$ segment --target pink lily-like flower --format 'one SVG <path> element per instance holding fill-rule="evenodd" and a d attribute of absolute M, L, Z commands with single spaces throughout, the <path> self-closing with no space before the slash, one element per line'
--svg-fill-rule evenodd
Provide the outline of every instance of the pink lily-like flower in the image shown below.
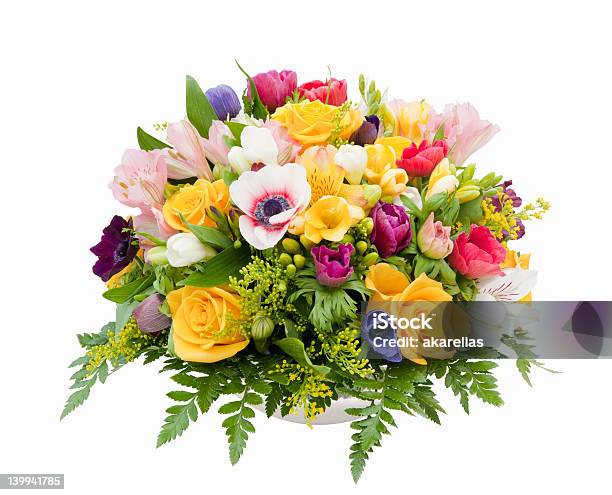
<path fill-rule="evenodd" d="M 114 180 L 109 185 L 115 198 L 126 206 L 137 207 L 144 211 L 153 208 L 160 208 L 164 201 L 164 190 L 167 179 L 167 168 L 163 152 L 159 150 L 147 151 L 130 149 L 124 152 L 121 164 L 115 170 Z"/>
<path fill-rule="evenodd" d="M 186 120 L 179 121 L 181 122 L 169 124 L 167 130 L 167 139 L 169 143 L 173 145 L 174 149 L 166 149 L 167 157 L 168 177 L 174 179 L 183 179 L 193 177 L 202 178 L 212 180 L 212 173 L 205 154 L 206 145 L 205 141 L 191 123 Z"/>
<path fill-rule="evenodd" d="M 296 216 L 309 205 L 311 194 L 311 189 L 306 178 L 306 170 L 299 165 L 289 164 L 282 166 L 268 164 L 256 172 L 250 171 L 243 172 L 238 179 L 231 184 L 230 189 L 231 200 L 246 214 L 239 217 L 239 226 L 241 234 L 248 243 L 257 249 L 261 250 L 274 247 L 286 233 L 291 222 Z"/>
<path fill-rule="evenodd" d="M 176 233 L 176 230 L 172 229 L 166 222 L 163 216 L 162 210 L 157 208 L 152 208 L 150 209 L 144 209 L 140 215 L 135 216 L 133 220 L 134 230 L 138 232 L 143 232 L 161 240 L 166 240 Z M 148 239 L 139 235 L 139 238 L 142 246 L 151 246 L 154 244 Z"/>
<path fill-rule="evenodd" d="M 233 134 L 227 125 L 223 122 L 215 120 L 210 127 L 208 139 L 202 139 L 204 150 L 206 154 L 206 158 L 215 165 L 218 165 L 223 167 L 229 165 L 228 156 L 229 148 L 225 138 L 229 138 L 233 139 Z"/>

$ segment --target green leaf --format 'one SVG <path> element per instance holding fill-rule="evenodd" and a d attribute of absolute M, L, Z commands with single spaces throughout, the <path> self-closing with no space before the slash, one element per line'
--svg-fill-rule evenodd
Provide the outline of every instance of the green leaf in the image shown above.
<path fill-rule="evenodd" d="M 181 220 L 202 243 L 207 244 L 220 249 L 224 249 L 233 245 L 232 241 L 224 234 L 217 229 L 211 227 L 195 225 L 188 222 L 182 214 L 180 214 Z"/>
<path fill-rule="evenodd" d="M 297 362 L 303 366 L 307 367 L 320 374 L 325 375 L 330 372 L 330 368 L 326 366 L 313 364 L 306 352 L 303 342 L 297 338 L 288 337 L 275 341 L 274 344 L 282 349 L 287 354 L 293 358 Z"/>
<path fill-rule="evenodd" d="M 477 223 L 481 220 L 483 216 L 482 203 L 482 194 L 475 199 L 462 204 L 460 207 L 458 217 L 458 221 L 462 223 L 463 226 L 469 228 L 470 225 Z"/>
<path fill-rule="evenodd" d="M 155 278 L 154 274 L 149 274 L 120 287 L 108 290 L 103 293 L 103 297 L 118 304 L 123 304 L 152 285 Z"/>
<path fill-rule="evenodd" d="M 420 219 L 423 219 L 423 213 L 419 207 L 408 197 L 405 195 L 400 195 L 400 198 L 406 208 L 411 215 L 415 216 Z"/>
<path fill-rule="evenodd" d="M 241 136 L 242 132 L 247 125 L 238 122 L 234 122 L 228 121 L 224 123 L 231 131 L 234 138 L 234 146 L 241 146 Z"/>
<path fill-rule="evenodd" d="M 137 129 L 137 137 L 138 143 L 141 149 L 147 151 L 158 149 L 171 148 L 170 145 L 163 142 L 152 136 L 146 132 L 139 126 Z"/>
<path fill-rule="evenodd" d="M 186 108 L 188 120 L 192 123 L 202 137 L 207 138 L 209 129 L 213 121 L 218 119 L 213 107 L 195 79 L 188 75 L 186 78 Z"/>
<path fill-rule="evenodd" d="M 225 249 L 220 253 L 204 264 L 202 271 L 193 273 L 179 284 L 198 287 L 212 287 L 224 284 L 228 282 L 230 276 L 237 276 L 240 269 L 250 262 L 251 258 L 251 250 L 245 242 L 238 250 L 232 246 Z"/>
<path fill-rule="evenodd" d="M 269 394 L 267 394 L 265 401 L 265 411 L 268 418 L 269 418 L 275 413 L 282 401 L 283 397 L 282 391 L 280 385 L 274 382 L 271 386 L 271 390 Z"/>
<path fill-rule="evenodd" d="M 439 140 L 443 140 L 445 137 L 445 125 L 443 122 L 438 128 L 435 134 L 432 142 L 434 142 Z"/>
<path fill-rule="evenodd" d="M 251 92 L 251 102 L 252 114 L 255 118 L 259 119 L 266 120 L 269 114 L 267 109 L 261 100 L 258 94 L 256 86 L 253 80 L 250 76 L 240 65 L 236 59 L 236 63 L 239 69 L 247 78 L 248 82 Z"/>
<path fill-rule="evenodd" d="M 237 401 L 233 401 L 225 404 L 221 406 L 217 411 L 221 414 L 229 414 L 239 411 L 242 406 L 242 402 L 243 401 L 239 400 Z"/>
<path fill-rule="evenodd" d="M 115 333 L 117 333 L 123 329 L 132 315 L 135 308 L 140 302 L 134 301 L 129 302 L 129 301 L 117 305 L 116 310 L 116 315 L 114 327 Z"/>

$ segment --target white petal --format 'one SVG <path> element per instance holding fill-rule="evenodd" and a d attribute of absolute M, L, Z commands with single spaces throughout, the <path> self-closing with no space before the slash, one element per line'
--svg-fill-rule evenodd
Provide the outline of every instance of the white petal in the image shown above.
<path fill-rule="evenodd" d="M 245 215 L 244 215 L 239 218 L 239 227 L 242 235 L 249 244 L 257 249 L 262 250 L 273 247 L 277 244 L 287 231 L 287 225 L 283 228 L 271 230 L 260 225 L 253 219 Z"/>
<path fill-rule="evenodd" d="M 495 276 L 483 278 L 476 281 L 478 292 L 480 294 L 489 294 L 499 301 L 517 301 L 523 298 L 534 288 L 537 281 L 537 271 L 525 270 L 518 268 L 508 268 L 503 270 L 505 276 Z"/>
<path fill-rule="evenodd" d="M 231 198 L 235 205 L 247 214 L 252 215 L 255 206 L 258 200 L 267 195 L 265 176 L 260 173 L 268 167 L 266 167 L 257 172 L 249 171 L 242 173 L 239 178 L 232 183 L 229 188 Z"/>
<path fill-rule="evenodd" d="M 272 134 L 268 129 L 251 126 L 246 126 L 241 133 L 241 143 L 244 150 L 246 158 L 252 163 L 263 163 L 267 165 L 272 165 L 277 164 L 278 148 Z"/>
<path fill-rule="evenodd" d="M 243 148 L 238 146 L 234 146 L 229 150 L 228 155 L 228 161 L 233 170 L 239 173 L 250 170 L 252 163 L 249 161 Z"/>

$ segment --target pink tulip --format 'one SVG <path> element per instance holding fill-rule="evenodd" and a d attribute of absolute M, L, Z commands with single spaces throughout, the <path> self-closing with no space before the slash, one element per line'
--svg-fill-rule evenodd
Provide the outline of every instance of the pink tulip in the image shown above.
<path fill-rule="evenodd" d="M 146 210 L 153 208 L 160 208 L 164 201 L 164 190 L 168 173 L 163 151 L 159 150 L 147 151 L 130 149 L 124 152 L 121 165 L 116 168 L 114 180 L 109 185 L 115 198 L 126 206 L 137 207 Z"/>
<path fill-rule="evenodd" d="M 420 250 L 428 257 L 432 259 L 442 259 L 449 255 L 453 250 L 453 242 L 450 238 L 451 227 L 445 227 L 441 221 L 434 222 L 434 215 L 432 211 L 421 227 L 417 235 L 417 242 Z"/>
<path fill-rule="evenodd" d="M 461 167 L 472 154 L 482 147 L 499 131 L 499 127 L 485 120 L 480 119 L 478 111 L 469 103 L 451 104 L 446 106 L 442 114 L 431 113 L 427 125 L 427 132 L 431 139 L 440 126 L 444 123 L 444 132 L 449 149 L 448 156 L 451 162 Z"/>
<path fill-rule="evenodd" d="M 167 139 L 169 143 L 173 145 L 174 149 L 167 149 L 167 155 L 168 177 L 174 179 L 183 179 L 193 177 L 208 179 L 212 179 L 212 173 L 206 158 L 204 140 L 192 124 L 185 119 L 177 123 L 168 124 L 167 135 Z"/>
<path fill-rule="evenodd" d="M 265 73 L 260 73 L 254 76 L 253 79 L 260 99 L 270 112 L 274 112 L 277 107 L 284 105 L 287 98 L 291 96 L 297 86 L 297 75 L 294 71 L 286 70 L 279 72 L 272 70 Z M 247 95 L 250 100 L 252 97 L 249 84 L 247 87 Z"/>
<path fill-rule="evenodd" d="M 332 78 L 324 82 L 319 80 L 314 80 L 303 84 L 298 87 L 299 94 L 311 101 L 319 100 L 324 103 L 335 106 L 339 106 L 347 101 L 347 81 Z"/>

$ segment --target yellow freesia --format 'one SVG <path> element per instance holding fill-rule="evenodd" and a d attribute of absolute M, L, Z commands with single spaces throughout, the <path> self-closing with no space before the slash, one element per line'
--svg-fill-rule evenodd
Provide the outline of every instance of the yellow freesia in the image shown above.
<path fill-rule="evenodd" d="M 426 200 L 438 193 L 444 192 L 453 193 L 457 188 L 459 182 L 455 174 L 455 167 L 449 163 L 448 158 L 444 158 L 434 169 L 429 179 L 427 192 L 425 198 Z"/>
<path fill-rule="evenodd" d="M 348 202 L 343 198 L 336 196 L 327 196 L 320 199 L 311 207 L 306 212 L 304 218 L 304 233 L 306 238 L 315 244 L 320 242 L 324 239 L 333 242 L 340 242 L 352 224 L 351 216 Z"/>
<path fill-rule="evenodd" d="M 393 198 L 406 191 L 408 180 L 408 175 L 404 170 L 396 167 L 395 160 L 395 152 L 391 146 L 380 144 L 368 145 L 365 148 L 368 155 L 368 160 L 364 175 L 367 181 L 371 184 L 375 184 L 380 186 L 382 190 L 382 198 L 387 200 Z"/>
<path fill-rule="evenodd" d="M 376 139 L 375 144 L 380 144 L 390 146 L 393 150 L 395 154 L 395 159 L 400 159 L 402 155 L 403 149 L 410 147 L 412 141 L 406 137 L 400 136 L 391 136 L 387 137 L 383 137 Z"/>
<path fill-rule="evenodd" d="M 394 112 L 396 119 L 396 125 L 393 133 L 407 138 L 419 145 L 423 139 L 423 130 L 428 121 L 432 107 L 424 101 L 417 101 L 407 102 L 400 100 L 396 100 L 390 103 L 391 110 Z"/>

